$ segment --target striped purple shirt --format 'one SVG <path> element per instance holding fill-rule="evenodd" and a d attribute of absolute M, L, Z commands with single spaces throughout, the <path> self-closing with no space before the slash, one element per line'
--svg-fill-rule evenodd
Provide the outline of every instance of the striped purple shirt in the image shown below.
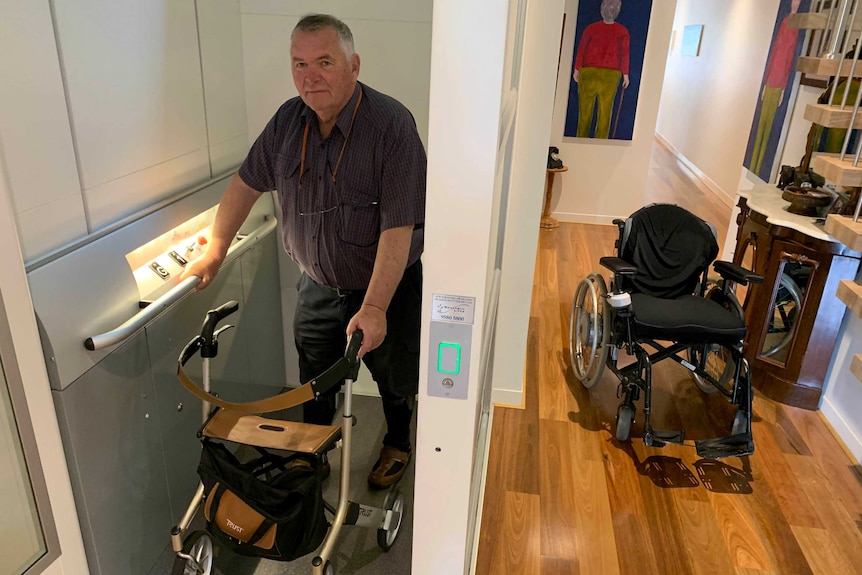
<path fill-rule="evenodd" d="M 283 244 L 288 255 L 314 280 L 329 286 L 349 290 L 367 289 L 372 274 L 380 233 L 386 229 L 414 225 L 408 265 L 418 261 L 423 249 L 426 178 L 426 156 L 412 114 L 399 101 L 357 82 L 353 96 L 339 114 L 335 125 L 326 139 L 321 139 L 317 116 L 298 96 L 282 105 L 257 139 L 239 170 L 239 176 L 250 187 L 261 192 L 276 190 L 282 210 Z M 350 126 L 361 86 L 362 98 L 333 184 L 333 174 Z M 304 171 L 299 187 L 302 143 L 306 122 L 310 125 Z"/>

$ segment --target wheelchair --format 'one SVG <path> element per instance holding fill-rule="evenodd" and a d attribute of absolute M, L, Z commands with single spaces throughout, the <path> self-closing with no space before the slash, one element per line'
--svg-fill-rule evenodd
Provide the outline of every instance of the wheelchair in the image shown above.
<path fill-rule="evenodd" d="M 610 369 L 619 380 L 617 396 L 622 398 L 616 417 L 615 438 L 621 442 L 628 441 L 635 416 L 635 403 L 643 394 L 644 440 L 646 445 L 655 447 L 684 442 L 684 431 L 654 429 L 651 424 L 652 366 L 662 360 L 671 359 L 688 369 L 697 387 L 707 393 L 722 392 L 737 408 L 727 436 L 695 441 L 698 455 L 706 459 L 750 455 L 754 450 L 751 426 L 753 393 L 749 365 L 743 354 L 743 342 L 746 332 L 742 309 L 733 292 L 733 286 L 763 283 L 762 277 L 736 264 L 715 260 L 719 250 L 714 227 L 681 207 L 671 204 L 650 204 L 625 219 L 613 220 L 619 229 L 619 238 L 615 243 L 616 256 L 600 257 L 600 264 L 612 272 L 609 291 L 602 274 L 594 273 L 583 279 L 576 289 L 570 317 L 569 348 L 573 371 L 584 387 L 590 390 L 600 381 L 604 368 Z M 618 366 L 621 349 L 635 360 L 624 367 Z M 710 263 L 721 279 L 708 279 Z"/>

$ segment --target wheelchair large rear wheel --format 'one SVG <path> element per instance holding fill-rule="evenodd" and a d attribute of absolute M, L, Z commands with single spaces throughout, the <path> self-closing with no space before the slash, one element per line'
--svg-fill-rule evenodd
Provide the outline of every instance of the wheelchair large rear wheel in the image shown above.
<path fill-rule="evenodd" d="M 704 346 L 693 346 L 688 349 L 689 361 L 695 365 L 700 365 L 701 356 L 705 354 L 704 371 L 719 383 L 720 387 L 716 387 L 707 379 L 695 372 L 690 373 L 699 390 L 708 394 L 722 390 L 727 393 L 731 392 L 736 365 L 729 349 L 725 346 L 717 344 L 708 344 Z M 724 293 L 719 283 L 712 283 L 708 286 L 704 297 L 716 302 L 726 309 L 736 314 L 740 319 L 744 318 L 742 307 L 733 293 Z"/>
<path fill-rule="evenodd" d="M 611 319 L 610 306 L 607 297 L 607 288 L 603 277 L 598 274 L 591 274 L 580 282 L 576 290 L 570 317 L 569 347 L 571 364 L 574 372 L 585 388 L 592 388 L 599 380 L 608 357 Z"/>
<path fill-rule="evenodd" d="M 779 279 L 779 286 L 772 304 L 773 307 L 768 330 L 769 343 L 766 344 L 762 352 L 762 356 L 771 356 L 776 354 L 787 346 L 793 338 L 796 319 L 802 304 L 803 296 L 797 283 L 787 274 L 783 273 Z M 770 335 L 775 333 L 784 335 L 776 337 Z"/>

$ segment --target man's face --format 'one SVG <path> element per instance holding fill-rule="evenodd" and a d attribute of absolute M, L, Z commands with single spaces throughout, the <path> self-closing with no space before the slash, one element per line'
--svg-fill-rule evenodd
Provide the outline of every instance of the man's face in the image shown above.
<path fill-rule="evenodd" d="M 353 94 L 359 71 L 359 57 L 355 53 L 349 60 L 342 49 L 337 32 L 332 27 L 310 32 L 296 31 L 291 42 L 291 64 L 294 83 L 303 101 L 323 119 L 327 120 L 337 115 Z"/>
<path fill-rule="evenodd" d="M 601 5 L 600 11 L 602 18 L 606 21 L 614 21 L 619 14 L 621 7 L 621 0 L 604 0 Z"/>

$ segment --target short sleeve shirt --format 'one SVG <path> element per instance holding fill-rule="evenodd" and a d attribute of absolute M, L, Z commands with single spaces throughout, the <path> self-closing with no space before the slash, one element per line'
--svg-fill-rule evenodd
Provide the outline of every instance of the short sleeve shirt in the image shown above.
<path fill-rule="evenodd" d="M 255 142 L 239 171 L 240 178 L 250 187 L 261 192 L 276 190 L 281 208 L 283 245 L 288 255 L 314 280 L 325 285 L 347 290 L 367 289 L 372 274 L 380 232 L 409 225 L 414 227 L 408 265 L 418 260 L 423 250 L 426 177 L 426 156 L 412 114 L 395 99 L 357 82 L 353 96 L 340 113 L 328 137 L 322 139 L 316 114 L 296 96 L 281 106 Z M 304 171 L 301 171 L 305 126 L 309 126 L 305 148 Z"/>

